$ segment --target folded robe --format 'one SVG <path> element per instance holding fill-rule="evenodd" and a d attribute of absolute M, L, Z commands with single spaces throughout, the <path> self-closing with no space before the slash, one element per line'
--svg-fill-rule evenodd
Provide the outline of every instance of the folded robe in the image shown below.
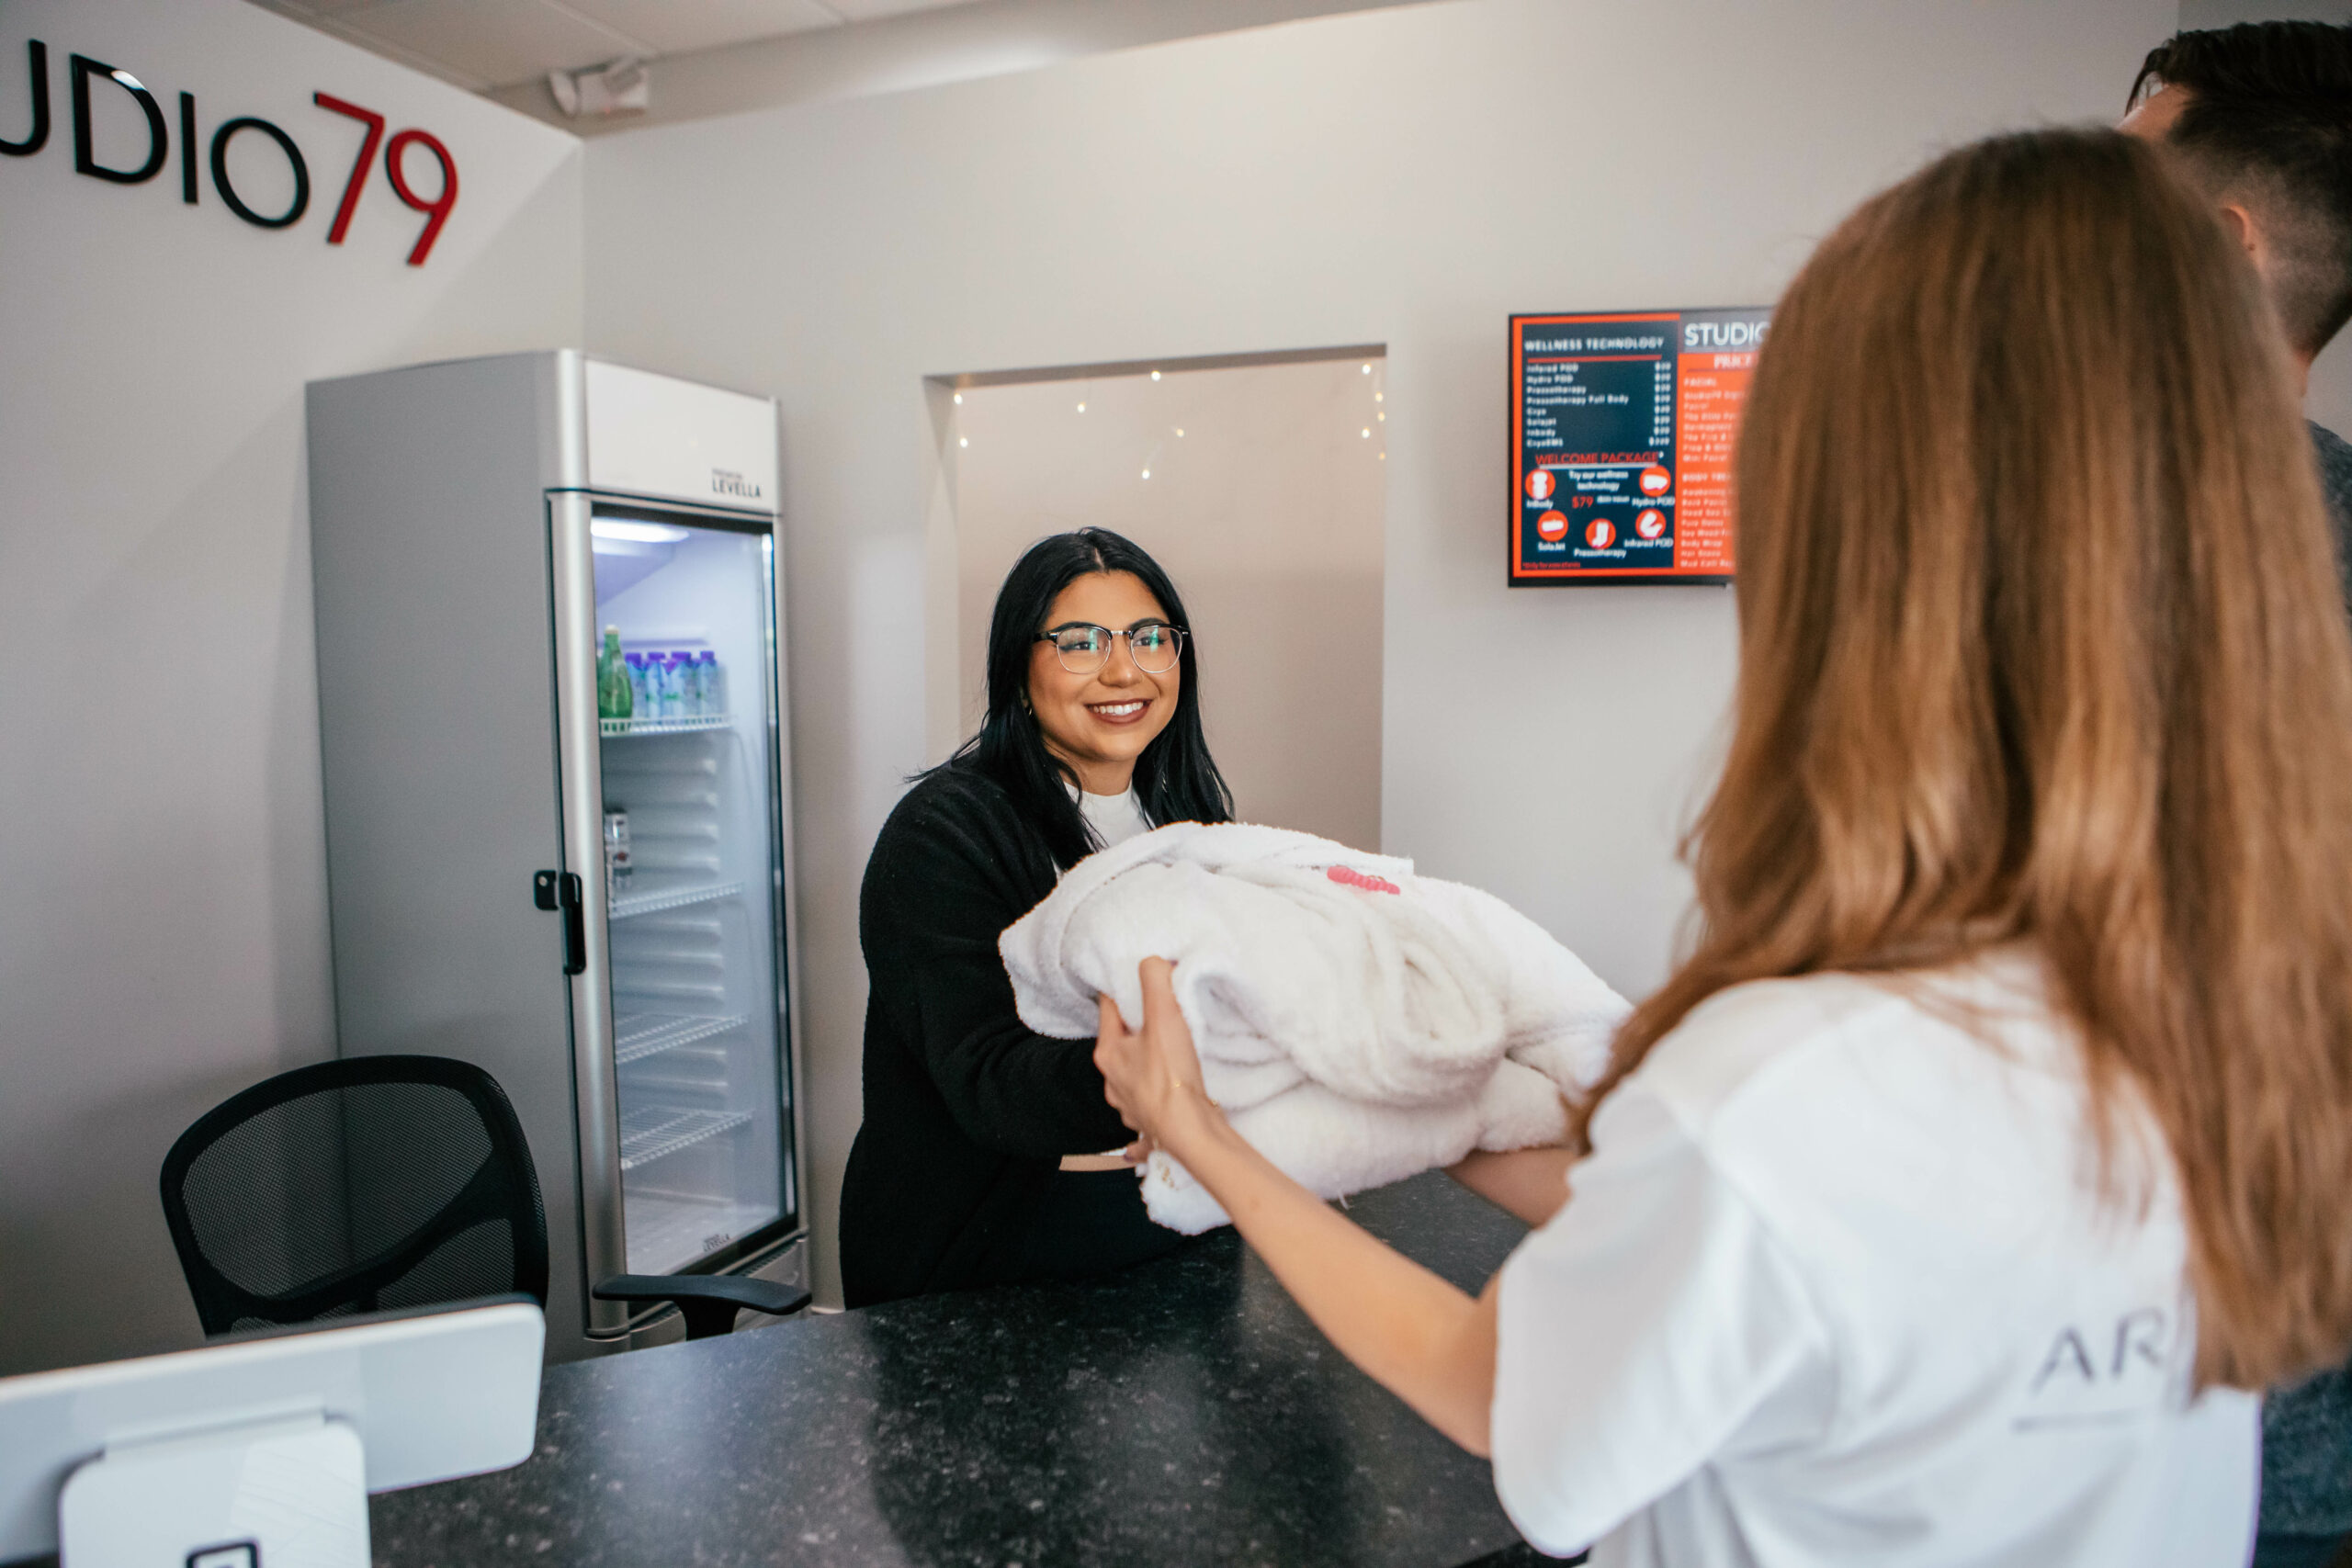
<path fill-rule="evenodd" d="M 1172 824 L 1080 861 L 1046 899 L 1004 931 L 999 942 L 1023 1022 L 1043 1033 L 1082 1038 L 1097 1031 L 1096 996 L 1108 994 L 1130 1023 L 1141 1020 L 1139 961 L 1154 954 L 1175 962 L 1174 988 L 1202 1060 L 1204 1086 L 1240 1134 L 1291 1176 L 1330 1199 L 1457 1161 L 1474 1148 L 1508 1149 L 1556 1142 L 1566 1132 L 1561 1095 L 1580 1096 L 1605 1066 L 1609 1040 L 1628 1005 L 1542 929 L 1490 894 L 1414 874 L 1409 861 L 1361 853 L 1311 835 L 1251 825 Z M 1165 1153 L 1155 1153 L 1142 1174 L 1147 1210 L 1158 1224 L 1192 1235 L 1228 1222 L 1225 1211 Z"/>

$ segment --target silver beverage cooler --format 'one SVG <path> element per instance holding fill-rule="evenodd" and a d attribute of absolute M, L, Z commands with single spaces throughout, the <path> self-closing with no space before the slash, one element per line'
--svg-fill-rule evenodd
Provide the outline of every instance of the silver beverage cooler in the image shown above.
<path fill-rule="evenodd" d="M 563 352 L 441 363 L 311 384 L 307 401 L 319 682 L 338 1043 L 343 1055 L 413 1052 L 464 1058 L 490 1071 L 513 1100 L 534 1155 L 549 1228 L 548 1357 L 560 1360 L 677 1337 L 672 1309 L 593 1300 L 591 1285 L 616 1275 L 731 1272 L 805 1285 L 807 1263 L 797 1077 L 788 793 L 778 606 L 776 418 L 774 403 Z"/>

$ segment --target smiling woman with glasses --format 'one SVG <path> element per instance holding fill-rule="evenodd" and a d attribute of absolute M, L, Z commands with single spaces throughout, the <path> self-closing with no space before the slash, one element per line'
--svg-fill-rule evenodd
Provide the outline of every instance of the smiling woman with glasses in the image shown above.
<path fill-rule="evenodd" d="M 996 943 L 1001 931 L 1050 893 L 1060 874 L 1085 855 L 1171 821 L 1230 821 L 1232 799 L 1202 735 L 1196 649 L 1174 584 L 1145 550 L 1109 530 L 1087 529 L 1042 539 L 1020 558 L 1002 585 L 992 615 L 987 660 L 988 710 L 978 730 L 945 764 L 922 776 L 887 821 L 870 859 L 861 895 L 861 941 L 870 976 L 864 1058 L 864 1117 L 843 1182 L 840 1235 L 844 1298 L 852 1307 L 948 1289 L 1102 1272 L 1167 1251 L 1183 1239 L 1147 1220 L 1134 1175 L 1115 1151 L 1127 1141 L 1091 1057 L 1095 1042 L 1039 1036 L 1021 1023 Z"/>

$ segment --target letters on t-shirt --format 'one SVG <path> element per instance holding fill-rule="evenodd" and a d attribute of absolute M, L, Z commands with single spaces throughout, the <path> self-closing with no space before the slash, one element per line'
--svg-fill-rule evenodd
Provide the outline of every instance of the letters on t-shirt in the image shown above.
<path fill-rule="evenodd" d="M 2158 1306 L 2141 1306 L 2120 1314 L 2112 1323 L 2065 1324 L 2056 1331 L 2029 1385 L 2011 1426 L 2018 1430 L 2139 1419 L 2160 1414 L 2176 1384 L 2174 1361 L 2179 1350 L 2177 1314 Z"/>

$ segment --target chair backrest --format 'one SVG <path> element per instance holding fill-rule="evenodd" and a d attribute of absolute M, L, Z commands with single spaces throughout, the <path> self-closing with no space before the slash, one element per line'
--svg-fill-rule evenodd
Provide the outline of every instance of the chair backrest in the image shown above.
<path fill-rule="evenodd" d="M 546 1303 L 548 1268 L 545 1214 L 531 1157 L 516 1116 L 496 1080 L 477 1066 L 449 1057 L 379 1055 L 336 1060 L 288 1071 L 237 1094 L 194 1122 L 173 1145 L 162 1168 L 162 1198 L 169 1228 L 207 1335 L 517 1292 Z"/>

